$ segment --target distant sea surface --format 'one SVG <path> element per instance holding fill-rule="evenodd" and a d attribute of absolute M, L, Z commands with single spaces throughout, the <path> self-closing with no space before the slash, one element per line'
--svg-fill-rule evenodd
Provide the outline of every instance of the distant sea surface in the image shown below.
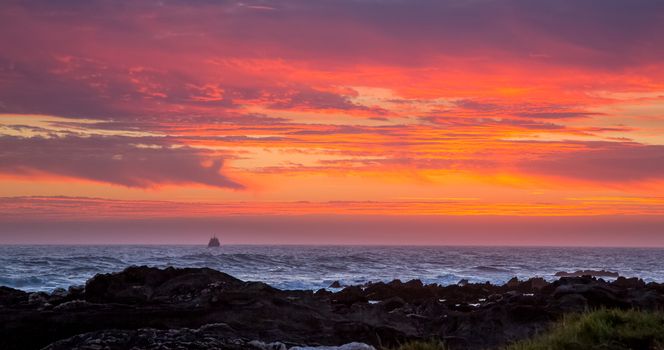
<path fill-rule="evenodd" d="M 426 283 L 453 284 L 464 278 L 474 282 L 489 282 L 501 284 L 515 276 L 521 279 L 539 276 L 552 280 L 556 271 L 573 271 L 582 269 L 607 270 L 617 272 L 626 277 L 640 277 L 647 281 L 664 282 L 664 249 L 633 248 L 470 247 L 317 246 L 250 246 L 233 245 L 214 248 L 199 246 L 0 246 L 0 285 L 31 291 L 49 291 L 55 288 L 82 284 L 96 274 L 120 271 L 131 265 L 190 267 L 208 267 L 222 271 L 244 280 L 262 281 L 281 289 L 316 289 L 328 287 L 336 279 L 343 284 L 361 284 L 371 281 L 382 281 L 420 279 Z"/>

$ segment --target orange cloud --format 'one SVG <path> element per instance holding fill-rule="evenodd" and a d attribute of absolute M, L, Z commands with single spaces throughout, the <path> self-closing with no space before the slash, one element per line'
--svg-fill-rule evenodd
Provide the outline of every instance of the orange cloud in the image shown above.
<path fill-rule="evenodd" d="M 0 176 L 12 180 L 0 185 L 0 196 L 76 196 L 139 200 L 131 205 L 151 207 L 147 200 L 187 199 L 206 202 L 200 216 L 229 213 L 279 214 L 436 215 L 655 215 L 661 213 L 658 202 L 575 201 L 564 198 L 659 198 L 664 177 L 664 80 L 662 4 L 617 1 L 597 7 L 570 1 L 521 3 L 509 0 L 476 2 L 424 1 L 416 7 L 403 0 L 380 3 L 352 0 L 328 3 L 288 0 L 269 8 L 252 2 L 186 3 L 169 1 L 113 6 L 95 0 L 88 3 L 12 2 L 0 4 L 0 39 L 4 44 L 0 64 Z M 427 194 L 437 198 L 473 197 L 478 201 L 445 202 L 401 201 L 394 197 L 421 197 Z M 160 211 L 198 216 L 196 208 L 177 204 L 172 211 L 159 204 Z M 52 206 L 55 211 L 61 203 L 49 200 L 34 209 Z M 106 206 L 94 212 L 103 217 Z"/>

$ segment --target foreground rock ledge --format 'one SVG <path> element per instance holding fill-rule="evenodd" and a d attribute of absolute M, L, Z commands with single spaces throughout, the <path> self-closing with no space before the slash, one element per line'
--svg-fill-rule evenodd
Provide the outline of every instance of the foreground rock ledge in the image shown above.
<path fill-rule="evenodd" d="M 611 283 L 590 276 L 565 278 L 549 283 L 538 277 L 523 282 L 514 279 L 502 286 L 487 284 L 466 284 L 449 286 L 425 285 L 418 280 L 351 286 L 334 293 L 327 291 L 281 291 L 259 282 L 245 282 L 213 269 L 130 267 L 119 273 L 97 275 L 84 286 L 51 293 L 29 293 L 0 286 L 0 349 L 130 349 L 135 348 L 174 349 L 185 348 L 232 349 L 274 345 L 288 349 L 297 346 L 329 346 L 358 342 L 378 347 L 395 345 L 410 340 L 439 338 L 443 340 L 453 349 L 480 349 L 498 346 L 533 335 L 567 312 L 574 312 L 596 307 L 658 309 L 664 308 L 664 285 L 620 277 Z"/>

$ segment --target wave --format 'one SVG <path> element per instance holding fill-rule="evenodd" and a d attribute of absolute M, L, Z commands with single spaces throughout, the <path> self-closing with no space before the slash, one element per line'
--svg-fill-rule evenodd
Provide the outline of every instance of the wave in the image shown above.
<path fill-rule="evenodd" d="M 509 270 L 495 267 L 489 266 L 479 265 L 481 266 L 477 266 L 473 267 L 473 270 L 488 272 L 496 272 L 507 273 L 511 272 Z"/>
<path fill-rule="evenodd" d="M 208 267 L 223 271 L 242 279 L 262 281 L 282 289 L 315 289 L 328 287 L 331 281 L 339 280 L 344 284 L 360 284 L 368 282 L 419 279 L 426 283 L 455 284 L 462 278 L 474 282 L 503 283 L 513 276 L 554 278 L 553 274 L 560 270 L 605 269 L 615 271 L 625 276 L 637 276 L 649 281 L 664 281 L 664 271 L 661 267 L 664 260 L 664 249 L 619 249 L 587 248 L 580 249 L 530 248 L 418 247 L 358 247 L 272 246 L 226 246 L 213 250 L 203 247 L 181 246 L 55 246 L 51 247 L 11 246 L 0 246 L 0 284 L 31 291 L 44 290 L 84 283 L 95 274 L 119 271 L 131 265 L 190 267 Z"/>
<path fill-rule="evenodd" d="M 13 288 L 21 288 L 37 286 L 43 285 L 45 281 L 43 279 L 36 276 L 20 276 L 18 277 L 0 277 L 0 285 L 7 286 Z"/>

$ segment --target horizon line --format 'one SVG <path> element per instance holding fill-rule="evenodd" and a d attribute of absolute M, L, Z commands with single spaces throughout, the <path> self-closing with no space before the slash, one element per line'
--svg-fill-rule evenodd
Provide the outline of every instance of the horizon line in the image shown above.
<path fill-rule="evenodd" d="M 228 244 L 222 244 L 220 247 L 210 248 L 215 249 L 226 247 L 259 246 L 290 247 L 371 247 L 375 248 L 384 247 L 441 248 L 548 248 L 608 248 L 623 249 L 627 248 L 634 249 L 664 249 L 664 245 L 650 246 L 612 245 L 518 245 L 508 244 L 504 245 L 500 244 L 402 244 L 372 244 L 336 243 L 322 243 L 318 244 L 308 243 L 280 243 L 276 244 L 268 243 L 232 243 Z M 24 246 L 45 247 L 52 246 L 56 247 L 65 246 L 79 246 L 83 247 L 110 246 L 119 246 L 186 247 L 202 247 L 207 248 L 207 244 L 184 243 L 178 244 L 168 243 L 164 244 L 154 243 L 0 243 L 0 247 L 5 246 Z"/>

